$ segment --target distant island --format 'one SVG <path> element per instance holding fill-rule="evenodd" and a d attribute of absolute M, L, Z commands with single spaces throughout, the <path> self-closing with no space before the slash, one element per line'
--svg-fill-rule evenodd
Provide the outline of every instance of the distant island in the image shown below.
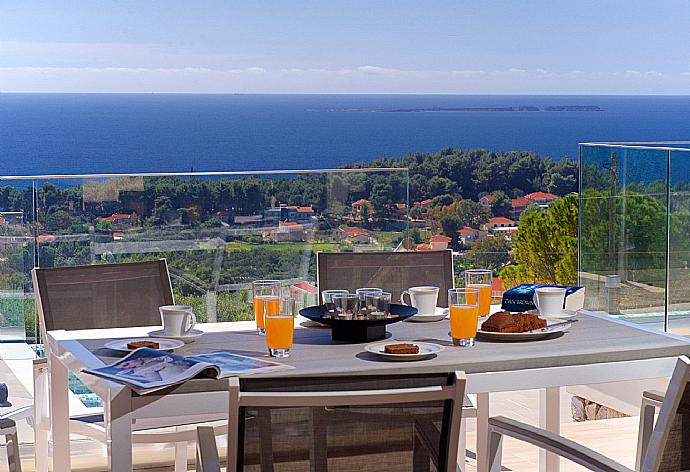
<path fill-rule="evenodd" d="M 564 105 L 562 106 L 548 106 L 544 107 L 530 106 L 487 107 L 439 107 L 417 108 L 376 109 L 360 108 L 341 108 L 321 110 L 315 109 L 307 110 L 310 111 L 352 112 L 369 112 L 392 113 L 442 112 L 538 112 L 542 111 L 551 112 L 596 112 L 603 111 L 601 107 L 592 105 Z"/>

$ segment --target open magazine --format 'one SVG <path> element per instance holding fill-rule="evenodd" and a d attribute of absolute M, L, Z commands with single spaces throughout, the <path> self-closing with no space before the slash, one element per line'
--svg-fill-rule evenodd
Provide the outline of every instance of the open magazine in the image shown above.
<path fill-rule="evenodd" d="M 182 356 L 144 347 L 134 351 L 122 359 L 110 365 L 94 369 L 85 369 L 84 372 L 123 384 L 140 394 L 149 393 L 173 385 L 178 384 L 195 377 L 202 377 L 219 379 L 242 374 L 253 374 L 293 368 L 290 366 L 274 362 L 221 351 L 193 356 Z"/>

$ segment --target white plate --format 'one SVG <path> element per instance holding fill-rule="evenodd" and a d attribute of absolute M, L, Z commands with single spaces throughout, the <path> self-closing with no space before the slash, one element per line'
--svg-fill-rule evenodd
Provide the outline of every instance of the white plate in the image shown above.
<path fill-rule="evenodd" d="M 104 347 L 110 349 L 122 352 L 126 352 L 128 353 L 134 351 L 134 349 L 129 349 L 127 346 L 128 343 L 136 341 L 151 341 L 159 344 L 159 350 L 169 352 L 180 347 L 184 346 L 185 343 L 181 341 L 172 339 L 152 338 L 131 338 L 129 339 L 124 339 L 111 341 L 105 344 Z"/>
<path fill-rule="evenodd" d="M 448 308 L 436 307 L 434 314 L 417 314 L 405 320 L 411 322 L 434 322 L 442 320 L 446 318 L 449 314 Z"/>
<path fill-rule="evenodd" d="M 436 344 L 420 342 L 404 342 L 388 341 L 371 344 L 364 347 L 366 351 L 390 360 L 403 361 L 415 361 L 433 357 L 438 353 L 444 350 L 444 347 Z M 384 352 L 384 346 L 392 344 L 414 344 L 419 346 L 419 354 L 393 354 Z"/>
<path fill-rule="evenodd" d="M 563 310 L 559 315 L 555 316 L 543 316 L 539 314 L 538 310 L 530 310 L 525 313 L 537 315 L 541 318 L 547 320 L 565 320 L 573 318 L 578 314 L 578 311 L 568 310 Z"/>
<path fill-rule="evenodd" d="M 477 334 L 486 339 L 491 339 L 503 341 L 525 341 L 543 339 L 555 333 L 564 332 L 572 326 L 572 322 L 551 328 L 549 326 L 563 322 L 563 320 L 557 319 L 548 319 L 547 322 L 547 327 L 537 330 L 520 333 L 506 333 L 482 331 L 478 326 Z"/>
<path fill-rule="evenodd" d="M 190 330 L 187 334 L 180 336 L 173 336 L 165 335 L 164 330 L 160 329 L 148 333 L 149 337 L 157 338 L 172 339 L 182 341 L 185 343 L 189 343 L 193 342 L 202 336 L 204 333 L 203 331 L 196 329 Z"/>

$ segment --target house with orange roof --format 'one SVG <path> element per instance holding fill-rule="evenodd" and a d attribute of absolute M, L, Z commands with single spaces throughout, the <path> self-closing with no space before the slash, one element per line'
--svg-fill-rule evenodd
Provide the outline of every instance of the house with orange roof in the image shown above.
<path fill-rule="evenodd" d="M 479 202 L 482 207 L 490 207 L 494 199 L 494 197 L 490 195 L 485 195 L 479 199 Z"/>
<path fill-rule="evenodd" d="M 96 220 L 98 222 L 109 222 L 113 226 L 131 226 L 132 218 L 132 214 L 114 213 L 107 217 L 97 217 Z"/>
<path fill-rule="evenodd" d="M 526 197 L 516 198 L 511 200 L 511 215 L 513 220 L 518 220 L 523 211 L 529 206 L 537 203 L 533 200 Z"/>
<path fill-rule="evenodd" d="M 355 244 L 366 244 L 370 242 L 370 235 L 368 231 L 362 228 L 343 225 L 339 227 L 339 231 L 346 241 Z"/>
<path fill-rule="evenodd" d="M 548 205 L 555 200 L 559 198 L 559 196 L 551 193 L 545 192 L 534 192 L 525 196 L 534 201 L 538 205 L 543 207 Z"/>
<path fill-rule="evenodd" d="M 488 222 L 482 225 L 481 229 L 488 231 L 491 231 L 496 228 L 501 228 L 516 227 L 516 222 L 508 218 L 502 217 L 493 217 L 488 220 Z"/>
<path fill-rule="evenodd" d="M 459 239 L 462 244 L 466 246 L 471 246 L 475 242 L 482 239 L 486 238 L 490 234 L 486 231 L 477 229 L 466 226 L 459 230 L 458 229 Z"/>
<path fill-rule="evenodd" d="M 372 215 L 374 208 L 373 204 L 369 200 L 362 198 L 352 203 L 351 205 L 354 217 L 357 218 L 361 218 L 363 211 L 368 212 L 368 215 Z"/>
<path fill-rule="evenodd" d="M 305 226 L 293 221 L 281 221 L 276 229 L 274 228 L 268 231 L 263 234 L 264 239 L 266 239 L 277 242 L 300 242 L 306 240 Z"/>

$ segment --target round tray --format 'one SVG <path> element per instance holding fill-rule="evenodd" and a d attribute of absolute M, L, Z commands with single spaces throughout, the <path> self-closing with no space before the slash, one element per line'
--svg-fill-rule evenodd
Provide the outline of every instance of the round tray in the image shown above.
<path fill-rule="evenodd" d="M 385 338 L 386 331 L 385 326 L 389 324 L 395 323 L 409 318 L 417 313 L 417 309 L 413 307 L 397 304 L 391 304 L 390 307 L 391 314 L 395 317 L 373 320 L 347 320 L 325 317 L 323 316 L 329 314 L 326 305 L 321 305 L 308 307 L 301 309 L 299 314 L 313 321 L 332 327 L 332 340 L 360 343 L 373 341 Z"/>

